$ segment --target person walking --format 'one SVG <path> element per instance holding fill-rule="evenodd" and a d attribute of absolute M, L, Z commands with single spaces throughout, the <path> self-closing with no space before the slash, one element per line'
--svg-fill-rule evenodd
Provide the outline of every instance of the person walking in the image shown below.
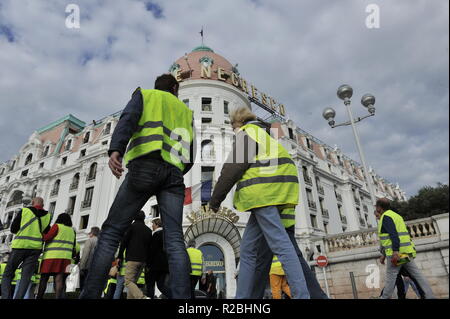
<path fill-rule="evenodd" d="M 281 221 L 297 254 L 306 282 L 309 294 L 311 299 L 328 299 L 328 297 L 321 287 L 315 275 L 304 258 L 302 253 L 297 243 L 295 236 L 296 211 L 295 207 L 289 206 L 279 207 Z M 269 276 L 267 276 L 271 268 L 273 254 L 267 244 L 259 246 L 261 247 L 257 254 L 258 254 L 255 274 L 256 278 L 261 278 L 255 284 L 251 299 L 260 299 L 264 298 L 267 283 Z M 266 241 L 263 237 L 261 240 Z"/>
<path fill-rule="evenodd" d="M 191 299 L 195 299 L 195 288 L 201 277 L 203 272 L 203 256 L 202 251 L 196 248 L 196 244 L 194 240 L 189 240 L 187 251 L 189 256 L 191 266 L 190 279 L 191 295 Z"/>
<path fill-rule="evenodd" d="M 207 287 L 206 294 L 207 292 L 207 299 L 217 299 L 217 290 L 216 286 L 217 282 L 217 279 L 212 270 L 208 270 L 206 277 Z"/>
<path fill-rule="evenodd" d="M 55 299 L 63 299 L 65 294 L 65 283 L 66 279 L 69 274 L 68 270 L 68 266 L 71 265 L 72 259 L 76 252 L 76 233 L 72 226 L 71 216 L 66 213 L 61 213 L 58 217 L 48 233 L 43 236 L 45 244 L 40 271 L 41 276 L 37 295 L 35 299 L 42 299 L 47 287 L 49 277 L 53 275 L 55 287 Z"/>
<path fill-rule="evenodd" d="M 117 274 L 116 281 L 116 287 L 114 292 L 113 299 L 117 300 L 122 299 L 125 286 L 126 261 L 124 259 L 120 260 L 119 258 L 116 258 L 116 263 L 119 270 Z M 123 255 L 125 255 L 125 251 L 124 250 Z"/>
<path fill-rule="evenodd" d="M 8 257 L 4 256 L 3 255 L 2 260 L 0 264 L 0 288 L 1 286 L 2 280 L 4 272 L 6 268 L 7 262 L 7 258 Z M 1 296 L 1 288 L 0 290 L 0 298 Z"/>
<path fill-rule="evenodd" d="M 149 256 L 147 264 L 145 268 L 145 277 L 147 292 L 147 296 L 153 299 L 155 294 L 155 283 L 160 291 L 166 298 L 170 298 L 170 291 L 167 284 L 169 273 L 167 258 L 164 247 L 163 232 L 162 222 L 160 218 L 157 217 L 152 219 L 152 242 L 150 248 Z"/>
<path fill-rule="evenodd" d="M 42 256 L 40 256 L 38 260 L 38 262 L 33 275 L 31 278 L 30 284 L 26 293 L 24 297 L 24 299 L 35 299 L 36 295 L 35 296 L 36 288 L 37 287 L 39 287 L 40 279 L 41 275 L 40 272 L 40 268 L 42 261 Z"/>
<path fill-rule="evenodd" d="M 79 263 L 80 273 L 80 290 L 82 290 L 91 264 L 94 251 L 97 244 L 98 238 L 100 231 L 99 227 L 92 227 L 88 235 L 88 239 L 85 243 L 82 250 L 81 254 L 81 258 Z"/>
<path fill-rule="evenodd" d="M 276 256 L 273 256 L 272 264 L 270 270 L 270 283 L 272 294 L 273 299 L 282 299 L 282 292 L 291 297 L 289 286 L 287 282 L 285 274 L 281 263 Z"/>
<path fill-rule="evenodd" d="M 127 299 L 145 299 L 146 297 L 137 285 L 137 283 L 144 269 L 146 261 L 147 262 L 152 240 L 152 233 L 149 227 L 145 225 L 144 221 L 145 219 L 145 213 L 141 211 L 137 213 L 134 219 L 134 223 L 130 227 L 126 233 L 121 244 L 118 257 L 119 261 L 126 260 L 125 282 L 125 286 L 128 290 Z"/>
<path fill-rule="evenodd" d="M 291 290 L 294 299 L 309 299 L 310 297 L 303 272 L 294 247 L 282 224 L 277 206 L 290 205 L 294 206 L 298 204 L 299 189 L 297 168 L 287 150 L 267 133 L 265 124 L 256 120 L 256 116 L 246 107 L 240 107 L 231 112 L 230 117 L 232 126 L 236 133 L 236 139 L 232 151 L 223 167 L 209 204 L 210 208 L 214 211 L 218 211 L 220 204 L 234 185 L 237 184 L 233 202 L 238 211 L 247 211 L 251 212 L 241 243 L 240 266 L 236 299 L 247 299 L 251 297 L 254 288 L 254 284 L 258 279 L 255 275 L 257 252 L 262 246 L 267 245 L 283 264 Z"/>
<path fill-rule="evenodd" d="M 162 222 L 165 226 L 164 237 L 169 266 L 171 293 L 172 298 L 185 299 L 190 297 L 189 280 L 189 259 L 184 245 L 182 224 L 184 195 L 185 188 L 183 177 L 193 165 L 194 148 L 193 125 L 193 112 L 177 98 L 179 83 L 171 74 L 165 74 L 158 77 L 155 82 L 154 90 L 137 89 L 122 114 L 113 134 L 108 153 L 110 157 L 109 166 L 115 177 L 120 178 L 123 172 L 122 159 L 124 158 L 128 171 L 112 205 L 107 218 L 102 227 L 102 234 L 94 254 L 92 272 L 88 274 L 88 283 L 79 298 L 99 298 L 107 279 L 109 268 L 121 238 L 130 224 L 134 215 L 140 210 L 151 196 L 155 195 L 160 209 Z"/>
<path fill-rule="evenodd" d="M 43 209 L 44 202 L 42 198 L 37 197 L 32 199 L 31 206 L 23 208 L 16 216 L 11 224 L 10 230 L 15 236 L 11 245 L 12 249 L 3 277 L 1 286 L 3 299 L 8 299 L 11 293 L 11 282 L 14 276 L 16 270 L 20 264 L 22 269 L 20 285 L 17 288 L 16 299 L 22 299 L 25 295 L 36 266 L 40 254 L 42 250 L 43 243 L 42 236 L 49 231 L 51 216 L 47 211 Z"/>
<path fill-rule="evenodd" d="M 382 265 L 387 258 L 385 285 L 381 299 L 390 299 L 394 291 L 398 274 L 403 266 L 407 270 L 409 274 L 415 278 L 424 292 L 426 299 L 433 299 L 434 295 L 427 281 L 418 268 L 414 261 L 416 254 L 415 246 L 411 239 L 405 223 L 402 217 L 390 209 L 390 201 L 386 198 L 377 199 L 376 206 L 376 216 L 379 220 L 378 225 L 378 235 L 382 249 L 383 249 L 385 254 L 379 258 Z"/>

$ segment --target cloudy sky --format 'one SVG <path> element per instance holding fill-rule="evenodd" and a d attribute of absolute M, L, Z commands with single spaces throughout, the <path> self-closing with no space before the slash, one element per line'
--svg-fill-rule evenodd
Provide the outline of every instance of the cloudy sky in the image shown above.
<path fill-rule="evenodd" d="M 408 195 L 414 195 L 420 187 L 449 181 L 449 122 L 448 41 L 449 31 L 448 0 L 339 0 L 270 0 L 183 0 L 146 1 L 140 0 L 107 1 L 103 0 L 0 0 L 0 162 L 9 160 L 27 140 L 34 130 L 70 113 L 88 123 L 122 109 L 136 86 L 151 88 L 155 77 L 166 71 L 174 61 L 200 43 L 199 32 L 203 24 L 205 31 L 205 43 L 234 64 L 239 62 L 239 71 L 247 80 L 285 105 L 290 118 L 299 126 L 332 146 L 337 145 L 351 158 L 359 161 L 350 127 L 330 129 L 321 116 L 324 107 L 333 106 L 337 111 L 337 121 L 346 121 L 345 108 L 336 96 L 336 88 L 345 82 L 354 86 L 354 115 L 367 114 L 358 101 L 368 91 L 376 96 L 377 115 L 360 123 L 359 128 L 368 163 L 390 182 L 398 182 Z M 66 5 L 76 3 L 81 11 L 80 29 L 66 29 Z M 380 27 L 368 29 L 366 25 L 368 4 L 377 4 L 380 10 Z"/>

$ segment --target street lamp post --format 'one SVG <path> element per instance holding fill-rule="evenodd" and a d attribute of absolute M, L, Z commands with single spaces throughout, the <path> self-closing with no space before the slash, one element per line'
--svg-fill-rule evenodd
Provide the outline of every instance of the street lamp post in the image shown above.
<path fill-rule="evenodd" d="M 372 185 L 367 167 L 365 158 L 360 141 L 356 125 L 354 125 L 364 119 L 375 115 L 375 97 L 370 94 L 365 94 L 361 99 L 362 105 L 368 109 L 369 115 L 364 116 L 362 117 L 354 118 L 351 109 L 351 98 L 353 94 L 353 89 L 348 85 L 341 85 L 338 89 L 337 94 L 340 99 L 344 101 L 350 121 L 345 122 L 336 125 L 334 120 L 336 113 L 334 109 L 330 107 L 325 109 L 323 112 L 323 117 L 328 121 L 329 125 L 333 128 L 341 126 L 346 126 L 351 125 L 360 157 L 362 163 L 367 184 L 371 198 L 372 203 L 375 207 L 376 197 Z"/>

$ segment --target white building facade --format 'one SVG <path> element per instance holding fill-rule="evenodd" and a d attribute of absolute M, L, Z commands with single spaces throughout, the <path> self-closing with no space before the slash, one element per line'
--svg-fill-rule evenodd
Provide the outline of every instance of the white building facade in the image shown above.
<path fill-rule="evenodd" d="M 361 166 L 344 155 L 339 150 L 328 146 L 284 119 L 285 107 L 246 82 L 239 74 L 237 68 L 208 47 L 200 46 L 187 55 L 177 60 L 170 69 L 180 82 L 179 98 L 194 111 L 197 146 L 196 163 L 185 177 L 185 184 L 192 199 L 185 202 L 183 226 L 186 240 L 195 239 L 198 247 L 205 253 L 206 268 L 212 270 L 218 275 L 218 296 L 230 298 L 235 296 L 236 284 L 234 277 L 239 256 L 240 241 L 250 212 L 237 212 L 232 205 L 234 190 L 227 196 L 218 214 L 214 214 L 205 207 L 205 198 L 212 192 L 204 185 L 216 183 L 224 160 L 231 149 L 234 135 L 228 116 L 231 109 L 245 105 L 255 111 L 261 106 L 273 111 L 273 115 L 266 119 L 271 122 L 274 134 L 292 156 L 298 168 L 301 193 L 296 218 L 296 235 L 301 249 L 308 260 L 314 252 L 324 251 L 322 247 L 312 244 L 325 235 L 361 230 L 375 226 L 376 222 Z M 13 236 L 9 231 L 9 226 L 16 212 L 30 203 L 31 197 L 40 196 L 44 198 L 45 208 L 53 214 L 53 222 L 58 214 L 65 212 L 71 214 L 78 241 L 83 244 L 91 227 L 101 226 L 107 215 L 124 176 L 118 181 L 109 170 L 107 152 L 112 134 L 120 116 L 119 112 L 89 124 L 69 115 L 35 131 L 16 156 L 9 161 L 0 165 L 0 221 L 4 227 L 0 231 L 0 254 L 9 251 Z M 388 183 L 371 170 L 372 183 L 378 197 L 385 197 L 398 200 L 406 200 L 406 196 L 399 186 Z M 147 220 L 159 214 L 156 199 L 152 197 L 143 208 L 147 216 Z"/>

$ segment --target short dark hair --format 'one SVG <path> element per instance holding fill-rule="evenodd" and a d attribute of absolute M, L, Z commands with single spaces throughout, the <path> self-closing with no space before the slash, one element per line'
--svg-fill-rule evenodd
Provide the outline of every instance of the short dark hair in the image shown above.
<path fill-rule="evenodd" d="M 145 212 L 141 210 L 141 211 L 136 214 L 134 218 L 135 221 L 139 220 L 143 220 L 141 221 L 145 220 Z"/>
<path fill-rule="evenodd" d="M 385 198 L 381 198 L 376 201 L 376 206 L 381 208 L 385 211 L 390 209 L 391 207 L 389 199 Z"/>
<path fill-rule="evenodd" d="M 175 85 L 177 91 L 179 84 L 175 77 L 171 74 L 164 74 L 160 76 L 155 80 L 154 89 L 160 90 L 172 93 L 175 93 L 173 89 Z"/>
<path fill-rule="evenodd" d="M 92 227 L 90 233 L 95 236 L 98 236 L 100 232 L 100 228 L 98 227 Z"/>
<path fill-rule="evenodd" d="M 188 247 L 193 248 L 197 247 L 196 246 L 196 244 L 195 240 L 190 240 L 188 243 Z"/>
<path fill-rule="evenodd" d="M 69 227 L 72 227 L 72 221 L 70 215 L 66 213 L 61 213 L 57 218 L 55 222 L 57 224 L 62 224 Z"/>

